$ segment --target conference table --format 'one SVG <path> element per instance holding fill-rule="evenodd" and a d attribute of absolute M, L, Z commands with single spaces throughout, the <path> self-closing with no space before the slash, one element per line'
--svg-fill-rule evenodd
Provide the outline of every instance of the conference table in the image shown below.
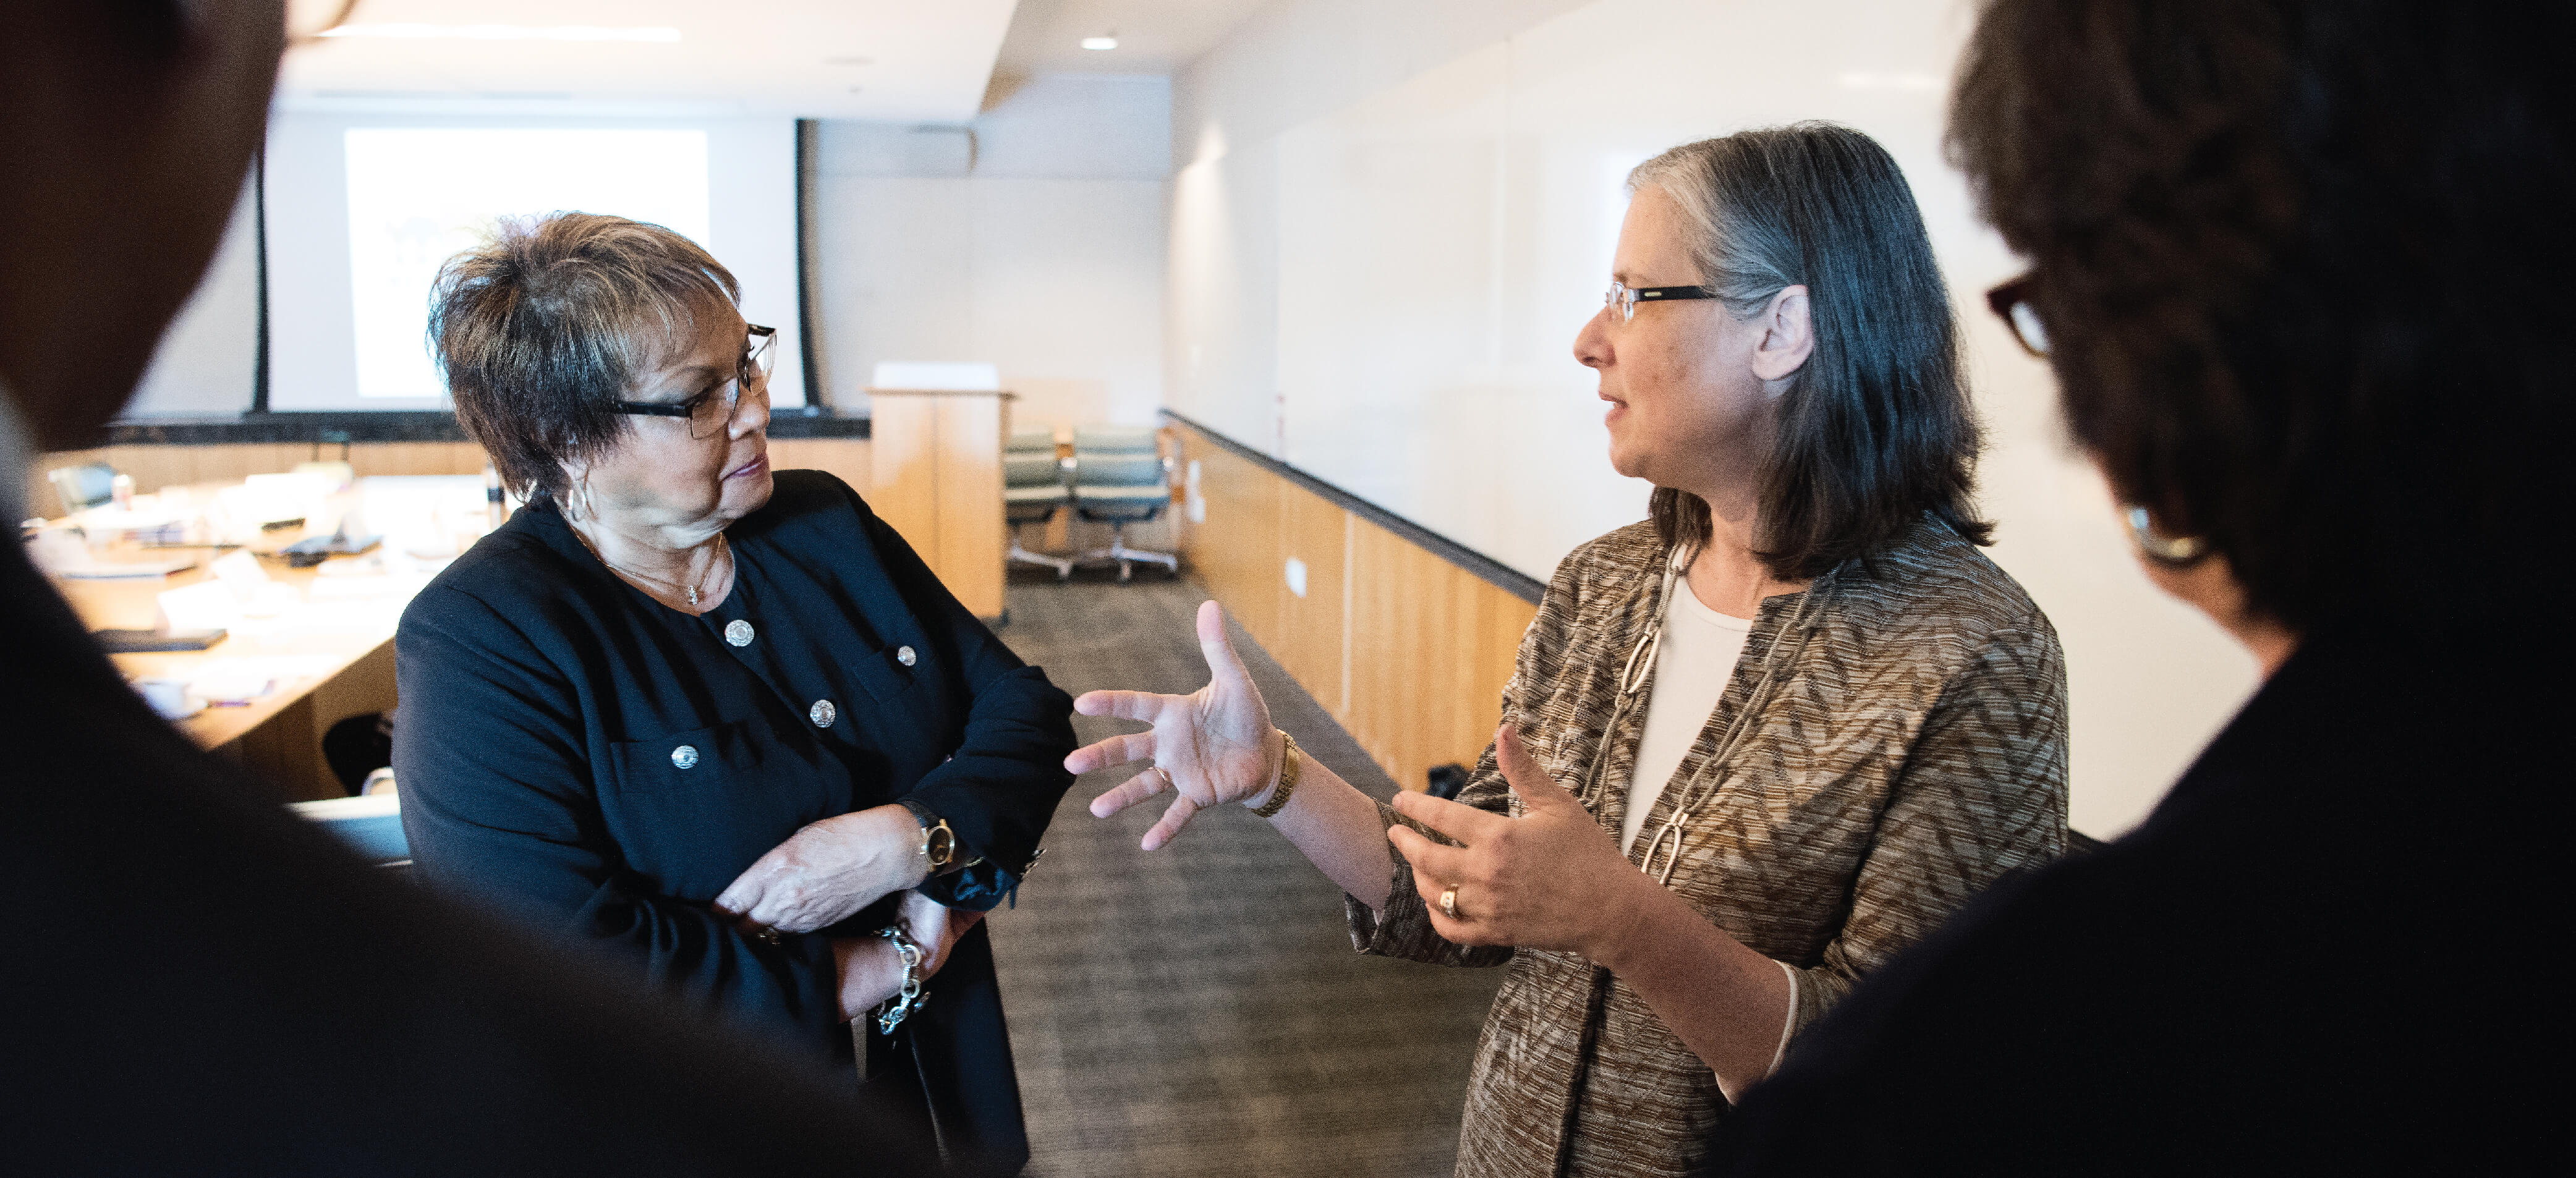
<path fill-rule="evenodd" d="M 111 654 L 128 679 L 160 679 L 224 685 L 241 702 L 212 704 L 172 723 L 202 748 L 234 761 L 276 787 L 281 802 L 343 797 L 348 792 L 323 759 L 320 738 L 331 725 L 350 716 L 391 711 L 395 704 L 393 637 L 402 611 L 433 573 L 435 565 L 380 550 L 372 553 L 331 559 L 318 566 L 294 569 L 272 555 L 258 558 L 270 582 L 292 591 L 272 589 L 207 650 Z M 154 630 L 161 621 L 160 594 L 215 579 L 213 565 L 225 550 L 149 548 L 121 542 L 96 550 L 95 563 L 109 565 L 196 556 L 197 566 L 165 575 L 108 579 L 56 577 L 52 581 L 90 629 Z M 233 552 L 278 547 L 293 536 Z M 268 689 L 256 694 L 236 689 L 263 682 Z"/>

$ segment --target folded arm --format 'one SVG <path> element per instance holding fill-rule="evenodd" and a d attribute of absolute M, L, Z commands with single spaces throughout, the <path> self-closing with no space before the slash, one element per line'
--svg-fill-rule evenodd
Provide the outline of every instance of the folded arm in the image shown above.
<path fill-rule="evenodd" d="M 627 867 L 614 845 L 598 803 L 574 686 L 498 613 L 464 595 L 432 588 L 407 616 L 397 652 L 402 708 L 393 751 L 406 831 L 418 869 L 431 881 L 475 896 L 537 928 L 626 952 L 642 963 L 646 978 L 696 1006 L 762 1026 L 801 1025 L 826 1033 L 841 1017 L 839 971 L 827 938 L 762 939 L 713 906 L 665 896 Z"/>
<path fill-rule="evenodd" d="M 991 909 L 1014 890 L 1032 863 L 1053 813 L 1074 778 L 1063 763 L 1076 744 L 1070 720 L 1073 701 L 1037 668 L 1025 664 L 943 585 L 899 534 L 859 502 L 870 537 L 895 585 L 925 629 L 932 646 L 930 657 L 951 661 L 969 696 L 963 739 L 949 759 L 923 776 L 908 797 L 948 823 L 957 840 L 959 860 L 971 866 L 923 881 L 919 890 L 946 905 L 982 911 Z"/>

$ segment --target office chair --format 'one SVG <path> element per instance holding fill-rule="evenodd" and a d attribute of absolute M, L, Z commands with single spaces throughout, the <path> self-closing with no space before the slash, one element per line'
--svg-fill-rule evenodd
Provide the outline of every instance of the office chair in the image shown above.
<path fill-rule="evenodd" d="M 1169 505 L 1168 468 L 1157 447 L 1155 431 L 1149 429 L 1077 430 L 1073 463 L 1073 496 L 1078 519 L 1112 525 L 1112 545 L 1083 553 L 1081 563 L 1117 563 L 1121 583 L 1130 580 L 1135 562 L 1157 563 L 1177 573 L 1176 554 L 1130 549 L 1123 542 L 1125 525 L 1157 519 Z"/>
<path fill-rule="evenodd" d="M 1059 582 L 1068 579 L 1075 563 L 1069 558 L 1029 551 L 1021 544 L 1021 529 L 1028 525 L 1048 523 L 1069 500 L 1063 467 L 1058 458 L 1052 431 L 1032 431 L 1011 434 L 1004 455 L 1006 526 L 1010 540 L 1006 559 L 1055 569 Z"/>
<path fill-rule="evenodd" d="M 66 516 L 73 516 L 85 510 L 109 503 L 114 498 L 114 485 L 117 473 L 111 465 L 103 463 L 91 463 L 82 465 L 54 468 L 47 473 L 60 499 Z"/>

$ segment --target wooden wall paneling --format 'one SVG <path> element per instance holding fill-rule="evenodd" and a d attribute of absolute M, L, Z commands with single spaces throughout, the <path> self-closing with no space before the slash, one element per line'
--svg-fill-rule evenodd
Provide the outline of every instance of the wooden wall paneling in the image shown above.
<path fill-rule="evenodd" d="M 369 443 L 349 446 L 348 459 L 358 477 L 429 475 L 479 475 L 485 464 L 485 455 L 479 446 L 472 443 L 433 442 Z M 334 460 L 339 452 L 338 446 L 326 445 L 321 448 L 322 460 Z"/>
<path fill-rule="evenodd" d="M 940 451 L 935 466 L 939 519 L 934 567 L 953 594 L 978 617 L 998 618 L 1004 611 L 1005 522 L 1001 460 L 1005 419 L 1003 396 L 944 396 L 925 399 L 934 402 Z"/>
<path fill-rule="evenodd" d="M 1303 488 L 1283 485 L 1281 493 L 1280 560 L 1280 637 L 1269 653 L 1329 712 L 1339 718 L 1346 715 L 1348 702 L 1344 695 L 1344 634 L 1348 619 L 1343 587 L 1350 515 L 1345 509 Z M 1301 597 L 1286 583 L 1285 566 L 1288 560 L 1301 561 L 1305 569 L 1305 592 Z"/>
<path fill-rule="evenodd" d="M 277 789 L 277 801 L 288 802 L 347 795 L 330 776 L 318 739 L 313 698 L 295 700 L 259 726 L 217 749 L 218 754 L 236 759 L 248 772 Z"/>
<path fill-rule="evenodd" d="M 31 466 L 26 492 L 29 511 L 53 517 L 61 510 L 45 473 L 55 467 L 104 461 L 134 479 L 138 493 L 152 493 L 171 486 L 238 481 L 254 474 L 285 472 L 304 461 L 339 459 L 342 450 L 337 444 L 279 443 L 199 445 L 122 445 L 39 455 Z M 480 475 L 487 460 L 480 446 L 471 442 L 377 442 L 352 444 L 346 452 L 357 477 L 384 475 Z"/>
<path fill-rule="evenodd" d="M 107 447 L 84 450 L 38 454 L 29 464 L 23 489 L 22 507 L 29 515 L 50 518 L 59 517 L 63 512 L 60 500 L 47 473 L 56 468 L 104 461 L 113 463 L 113 458 Z"/>
<path fill-rule="evenodd" d="M 1496 647 L 1517 645 L 1516 617 L 1525 629 L 1527 604 L 1385 529 L 1356 518 L 1352 523 L 1350 702 L 1346 726 L 1388 773 L 1407 789 L 1425 788 L 1428 768 L 1443 763 L 1471 764 L 1489 742 L 1500 717 L 1500 689 L 1510 674 L 1511 650 L 1495 655 Z"/>
<path fill-rule="evenodd" d="M 1282 648 L 1281 601 L 1283 597 L 1281 541 L 1282 495 L 1288 485 L 1274 474 L 1209 442 L 1190 446 L 1187 456 L 1201 464 L 1201 493 L 1206 505 L 1206 520 L 1187 529 L 1186 555 L 1191 567 L 1208 590 L 1264 649 L 1275 652 Z"/>
<path fill-rule="evenodd" d="M 1400 713 L 1410 708 L 1412 692 L 1405 670 L 1406 650 L 1413 644 L 1408 623 L 1412 607 L 1397 573 L 1403 557 L 1401 540 L 1374 524 L 1357 523 L 1349 547 L 1351 592 L 1348 607 L 1350 666 L 1345 728 L 1370 756 L 1402 785 L 1413 784 L 1397 766 L 1398 744 L 1407 725 Z"/>
<path fill-rule="evenodd" d="M 1501 721 L 1501 693 L 1513 671 L 1519 644 L 1536 606 L 1186 427 L 1175 430 L 1183 464 L 1198 462 L 1206 519 L 1175 528 L 1193 575 L 1302 686 L 1338 718 L 1371 758 L 1407 789 L 1425 788 L 1429 768 L 1444 763 L 1473 764 Z M 1290 557 L 1306 564 L 1307 592 L 1302 598 L 1288 592 L 1283 568 Z"/>
<path fill-rule="evenodd" d="M 1474 658 L 1474 676 L 1471 692 L 1493 703 L 1497 710 L 1496 724 L 1500 724 L 1499 701 L 1515 670 L 1518 649 L 1537 612 L 1537 605 L 1481 580 L 1477 585 L 1482 594 L 1478 643 Z"/>
<path fill-rule="evenodd" d="M 308 715 L 304 718 L 302 746 L 311 751 L 311 761 L 305 771 L 309 776 L 309 786 L 302 798 L 342 797 L 347 791 L 320 755 L 322 737 L 335 723 L 353 716 L 394 711 L 396 700 L 395 644 L 388 640 L 315 688 L 308 698 Z M 281 713 L 270 725 L 284 728 L 297 717 Z"/>
<path fill-rule="evenodd" d="M 873 510 L 929 561 L 935 561 L 936 546 L 932 543 L 938 524 L 936 492 L 936 397 L 879 395 L 872 398 L 870 481 L 863 490 Z"/>
<path fill-rule="evenodd" d="M 812 469 L 825 471 L 838 477 L 874 502 L 873 494 L 872 443 L 866 439 L 849 438 L 773 439 L 768 442 L 772 469 Z"/>

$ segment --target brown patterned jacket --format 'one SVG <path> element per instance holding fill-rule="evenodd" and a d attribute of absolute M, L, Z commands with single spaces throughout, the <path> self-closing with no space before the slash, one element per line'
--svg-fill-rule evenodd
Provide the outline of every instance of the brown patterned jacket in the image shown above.
<path fill-rule="evenodd" d="M 1890 551 L 1822 577 L 1807 592 L 1765 598 L 1723 697 L 1630 851 L 1638 859 L 1753 692 L 1775 644 L 1784 643 L 1772 690 L 1728 764 L 1712 767 L 1717 791 L 1691 821 L 1671 887 L 1717 927 L 1793 969 L 1792 1034 L 2001 874 L 2046 862 L 2063 851 L 2067 802 L 2066 685 L 2060 646 L 2047 619 L 2015 582 L 1966 541 L 1928 519 Z M 1664 1176 L 1690 1173 L 1728 1108 L 1711 1071 L 1626 984 L 1573 953 L 1460 947 L 1435 934 L 1401 855 L 1384 918 L 1346 899 L 1354 942 L 1362 951 L 1450 965 L 1511 965 L 1478 1042 L 1456 1170 L 1464 1178 L 1560 1174 Z M 1595 817 L 1619 831 L 1651 679 L 1605 739 L 1626 658 L 1654 620 L 1664 549 L 1643 522 L 1590 541 L 1561 562 L 1520 648 L 1504 700 L 1538 761 L 1576 792 L 1597 749 L 1608 749 Z M 1497 813 L 1516 806 L 1489 746 L 1458 800 Z M 1803 607 L 1805 638 L 1786 632 Z"/>

